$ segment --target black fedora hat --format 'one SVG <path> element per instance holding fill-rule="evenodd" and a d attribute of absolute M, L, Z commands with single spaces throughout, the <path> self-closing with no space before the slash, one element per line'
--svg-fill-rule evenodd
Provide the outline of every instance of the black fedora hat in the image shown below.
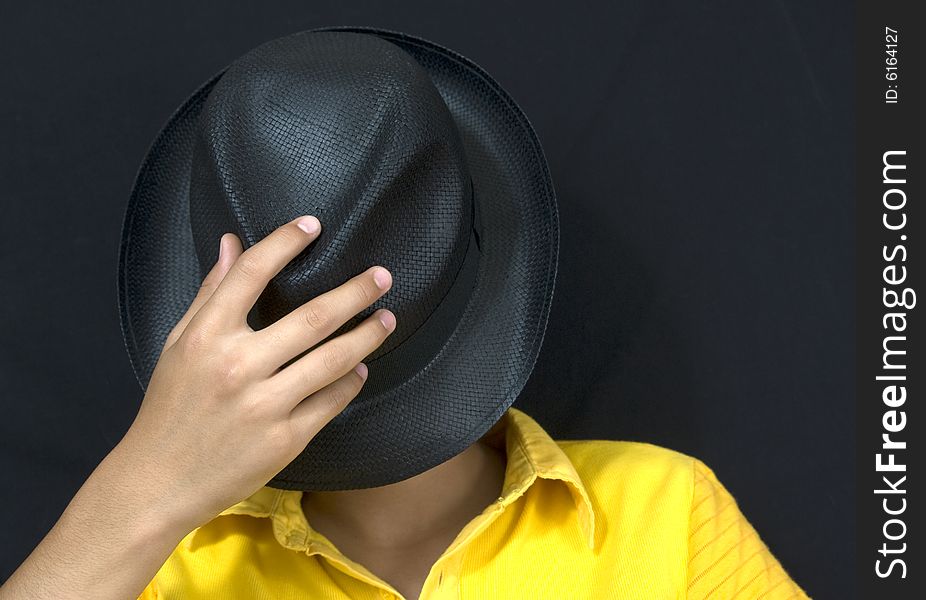
<path fill-rule="evenodd" d="M 225 231 L 237 234 L 246 250 L 278 226 L 302 214 L 316 214 L 324 226 L 319 238 L 275 276 L 247 317 L 256 331 L 373 265 L 386 266 L 394 277 L 390 291 L 331 335 L 341 335 L 381 306 L 397 315 L 397 329 L 366 361 L 370 372 L 362 392 L 310 442 L 304 452 L 266 484 L 271 487 L 312 491 L 357 489 L 389 484 L 411 477 L 453 457 L 482 436 L 517 398 L 533 369 L 545 334 L 557 271 L 559 230 L 554 188 L 539 141 L 527 118 L 509 95 L 483 69 L 451 50 L 407 34 L 362 27 L 331 27 L 294 33 L 257 46 L 209 79 L 174 112 L 151 145 L 136 176 L 124 218 L 118 266 L 118 300 L 125 345 L 138 382 L 145 391 L 168 332 L 188 309 L 205 274 L 217 258 L 218 240 Z"/>

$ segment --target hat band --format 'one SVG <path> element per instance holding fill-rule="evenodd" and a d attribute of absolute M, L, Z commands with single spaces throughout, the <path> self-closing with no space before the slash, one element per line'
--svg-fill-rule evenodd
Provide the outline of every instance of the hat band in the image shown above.
<path fill-rule="evenodd" d="M 360 395 L 371 397 L 400 385 L 420 371 L 433 359 L 447 342 L 459 323 L 476 282 L 481 254 L 481 231 L 480 212 L 474 197 L 474 186 L 471 181 L 470 208 L 470 233 L 465 254 L 459 270 L 445 296 L 425 321 L 411 334 L 392 350 L 372 360 L 364 362 L 370 367 L 369 375 Z"/>

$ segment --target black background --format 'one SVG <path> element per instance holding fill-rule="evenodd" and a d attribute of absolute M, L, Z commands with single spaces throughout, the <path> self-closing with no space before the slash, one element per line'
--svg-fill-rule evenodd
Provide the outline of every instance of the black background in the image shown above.
<path fill-rule="evenodd" d="M 314 1 L 241 5 L 109 2 L 6 5 L 0 21 L 0 329 L 0 541 L 0 580 L 8 577 L 49 529 L 89 473 L 125 432 L 142 399 L 122 344 L 116 301 L 117 240 L 130 187 L 145 150 L 171 112 L 202 82 L 240 54 L 276 36 L 323 25 L 373 25 L 419 35 L 462 53 L 490 72 L 524 108 L 543 143 L 557 189 L 561 215 L 561 267 L 545 345 L 532 378 L 517 403 L 557 437 L 631 439 L 656 443 L 696 456 L 712 467 L 784 567 L 812 597 L 853 597 L 854 548 L 854 391 L 853 4 L 831 2 L 717 2 L 632 0 L 592 3 Z"/>

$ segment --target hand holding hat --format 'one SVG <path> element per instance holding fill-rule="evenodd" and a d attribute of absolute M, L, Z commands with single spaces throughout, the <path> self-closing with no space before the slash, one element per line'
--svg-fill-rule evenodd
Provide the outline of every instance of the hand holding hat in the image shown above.
<path fill-rule="evenodd" d="M 360 392 L 367 377 L 364 359 L 387 339 L 397 326 L 394 314 L 381 308 L 343 335 L 330 335 L 347 320 L 383 296 L 393 286 L 390 272 L 376 265 L 339 286 L 316 297 L 268 327 L 256 332 L 246 323 L 246 315 L 271 278 L 318 237 L 321 223 L 314 217 L 301 217 L 282 225 L 244 252 L 237 235 L 223 234 L 218 257 L 186 311 L 166 337 L 137 417 L 124 437 L 91 474 L 47 537 L 1 589 L 5 598 L 72 597 L 79 589 L 95 598 L 136 597 L 184 535 L 260 489 L 265 482 L 305 449 L 307 443 Z M 60 561 L 64 549 L 80 547 L 80 562 Z"/>
<path fill-rule="evenodd" d="M 131 471 L 172 499 L 168 509 L 181 514 L 155 516 L 188 531 L 218 515 L 225 508 L 252 494 L 304 450 L 311 439 L 357 395 L 367 377 L 367 367 L 361 362 L 395 330 L 396 318 L 388 309 L 379 309 L 348 332 L 324 342 L 342 324 L 385 294 L 392 284 L 391 274 L 381 266 L 373 267 L 303 305 L 270 326 L 255 332 L 246 321 L 247 314 L 272 277 L 319 236 L 320 222 L 314 217 L 302 217 L 283 225 L 244 252 L 236 235 L 223 235 L 219 256 L 188 310 L 168 335 L 138 414 L 119 448 Z"/>

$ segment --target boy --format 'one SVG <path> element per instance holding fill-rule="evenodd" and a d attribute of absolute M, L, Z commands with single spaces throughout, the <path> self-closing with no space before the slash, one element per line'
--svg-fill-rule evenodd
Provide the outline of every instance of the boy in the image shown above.
<path fill-rule="evenodd" d="M 223 235 L 219 257 L 185 316 L 171 332 L 136 420 L 124 438 L 84 484 L 50 533 L 0 590 L 3 600 L 67 598 L 121 599 L 226 598 L 806 598 L 756 534 L 711 470 L 698 460 L 649 444 L 603 441 L 553 441 L 531 417 L 512 407 L 480 440 L 446 462 L 401 482 L 367 489 L 305 493 L 262 486 L 359 392 L 367 373 L 361 361 L 395 329 L 395 317 L 386 308 L 272 376 L 258 366 L 275 362 L 265 333 L 230 328 L 279 269 L 305 248 L 321 231 L 317 218 L 306 216 L 281 227 L 244 252 L 236 235 Z M 307 304 L 276 330 L 277 347 L 311 345 L 391 288 L 391 274 L 376 266 Z M 306 312 L 319 327 L 306 340 Z M 269 383 L 290 368 L 287 378 Z"/>

